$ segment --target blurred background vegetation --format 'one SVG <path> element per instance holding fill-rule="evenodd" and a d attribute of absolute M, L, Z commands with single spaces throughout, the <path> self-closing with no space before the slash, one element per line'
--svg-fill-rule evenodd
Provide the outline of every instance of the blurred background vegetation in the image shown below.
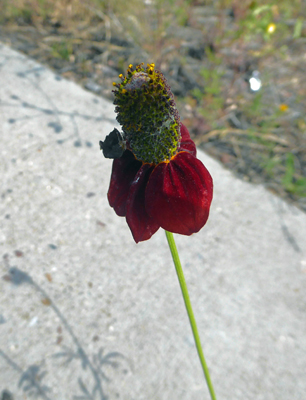
<path fill-rule="evenodd" d="M 54 69 L 57 73 L 82 85 L 88 90 L 111 99 L 112 82 L 118 79 L 118 74 L 124 73 L 129 64 L 152 62 L 164 73 L 175 95 L 182 121 L 189 129 L 196 143 L 245 180 L 263 184 L 269 189 L 306 211 L 306 0 L 245 0 L 188 1 L 159 0 L 0 0 L 0 40 L 18 50 L 23 52 Z"/>

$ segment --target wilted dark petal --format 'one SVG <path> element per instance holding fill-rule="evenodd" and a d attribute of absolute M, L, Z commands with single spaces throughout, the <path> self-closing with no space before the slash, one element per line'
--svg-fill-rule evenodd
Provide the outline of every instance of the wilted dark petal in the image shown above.
<path fill-rule="evenodd" d="M 187 128 L 182 124 L 181 125 L 180 130 L 181 136 L 181 140 L 179 148 L 179 151 L 186 151 L 193 155 L 194 156 L 196 156 L 196 147 L 193 141 L 191 140 L 189 132 Z"/>
<path fill-rule="evenodd" d="M 112 170 L 110 185 L 108 193 L 108 198 L 110 206 L 113 207 L 117 215 L 122 216 L 126 216 L 126 204 L 130 188 L 131 185 L 136 175 L 142 164 L 140 161 L 136 160 L 133 154 L 127 149 L 120 158 L 114 160 Z"/>
<path fill-rule="evenodd" d="M 156 166 L 149 179 L 145 194 L 146 208 L 149 215 L 164 229 L 171 232 L 187 235 L 197 232 L 204 226 L 208 218 L 213 191 L 213 185 L 211 176 L 200 160 L 186 152 L 180 152 L 168 163 L 162 163 Z"/>
<path fill-rule="evenodd" d="M 154 167 L 149 164 L 144 164 L 140 169 L 137 174 L 130 188 L 129 195 L 127 201 L 127 208 L 126 219 L 136 243 L 149 239 L 159 228 L 160 226 L 154 219 L 147 214 L 145 207 L 145 192 L 148 181 Z"/>

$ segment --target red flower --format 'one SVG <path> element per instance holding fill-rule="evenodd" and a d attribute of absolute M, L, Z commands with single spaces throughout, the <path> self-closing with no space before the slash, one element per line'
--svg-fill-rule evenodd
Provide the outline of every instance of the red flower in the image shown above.
<path fill-rule="evenodd" d="M 213 185 L 211 176 L 200 160 L 196 159 L 196 148 L 186 127 L 181 123 L 172 92 L 161 71 L 155 70 L 155 64 L 148 64 L 146 69 L 140 63 L 134 70 L 131 64 L 127 71 L 127 76 L 119 75 L 122 83 L 114 83 L 114 89 L 117 120 L 122 126 L 122 134 L 116 128 L 107 136 L 104 142 L 99 142 L 105 158 L 114 158 L 110 185 L 108 195 L 109 202 L 119 216 L 124 216 L 130 228 L 136 242 L 147 240 L 161 227 L 167 231 L 187 235 L 197 232 L 204 226 L 208 218 L 213 191 Z"/>
<path fill-rule="evenodd" d="M 181 141 L 176 155 L 166 162 L 161 162 L 156 165 L 142 162 L 136 159 L 130 150 L 125 150 L 121 157 L 113 161 L 113 165 L 110 185 L 108 193 L 108 199 L 111 206 L 119 216 L 125 216 L 136 243 L 149 239 L 160 227 L 170 232 L 188 235 L 199 231 L 205 224 L 208 218 L 213 192 L 213 184 L 211 176 L 201 161 L 196 158 L 196 148 L 194 143 L 190 138 L 187 128 L 182 124 L 180 129 L 181 135 Z"/>

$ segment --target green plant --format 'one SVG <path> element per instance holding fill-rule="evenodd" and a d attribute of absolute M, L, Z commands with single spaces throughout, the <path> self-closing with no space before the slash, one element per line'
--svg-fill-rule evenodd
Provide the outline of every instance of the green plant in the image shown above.
<path fill-rule="evenodd" d="M 302 36 L 303 22 L 303 18 L 298 18 L 295 25 L 293 34 L 293 38 L 296 39 Z"/>
<path fill-rule="evenodd" d="M 28 5 L 26 4 L 14 4 L 14 2 L 7 1 L 3 1 L 2 8 L 0 16 L 0 20 L 1 22 L 8 21 L 12 22 L 13 21 L 17 21 L 18 24 L 23 23 L 28 24 L 32 22 L 33 9 Z"/>
<path fill-rule="evenodd" d="M 200 72 L 200 74 L 203 78 L 203 84 L 204 90 L 199 89 L 201 88 L 196 88 L 191 91 L 191 95 L 196 99 L 199 104 L 199 113 L 204 117 L 210 122 L 212 126 L 215 126 L 216 121 L 220 118 L 224 105 L 224 99 L 222 95 L 222 90 L 221 81 L 222 73 L 218 69 L 213 66 L 212 68 L 203 68 Z"/>
<path fill-rule="evenodd" d="M 67 41 L 60 41 L 62 42 L 57 42 L 52 44 L 52 54 L 54 57 L 63 59 L 68 61 L 73 52 L 73 47 L 71 43 Z"/>
<path fill-rule="evenodd" d="M 286 162 L 286 171 L 284 176 L 282 180 L 282 183 L 285 189 L 289 192 L 293 194 L 296 194 L 301 197 L 306 197 L 306 178 L 301 176 L 296 173 L 295 164 L 295 158 L 294 154 L 290 153 L 287 153 Z"/>

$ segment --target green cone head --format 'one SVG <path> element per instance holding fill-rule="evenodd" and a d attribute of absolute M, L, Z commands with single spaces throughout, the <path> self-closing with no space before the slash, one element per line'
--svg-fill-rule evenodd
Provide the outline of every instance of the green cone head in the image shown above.
<path fill-rule="evenodd" d="M 121 82 L 112 84 L 117 88 L 113 91 L 115 96 L 114 104 L 116 105 L 117 120 L 122 126 L 124 140 L 128 149 L 131 150 L 137 159 L 145 163 L 156 164 L 169 161 L 177 152 L 181 137 L 179 116 L 173 96 L 164 76 L 160 71 L 156 70 L 154 64 L 148 64 L 146 68 L 141 64 L 134 69 L 132 65 L 129 66 L 126 76 L 120 74 Z"/>

